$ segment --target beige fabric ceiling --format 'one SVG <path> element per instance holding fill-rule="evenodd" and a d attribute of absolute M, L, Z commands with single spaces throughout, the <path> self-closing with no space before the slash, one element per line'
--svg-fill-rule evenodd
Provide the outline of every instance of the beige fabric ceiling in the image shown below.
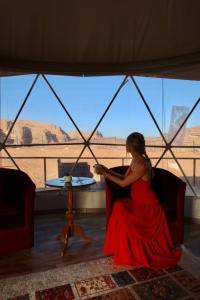
<path fill-rule="evenodd" d="M 0 0 L 0 75 L 20 73 L 45 73 L 77 75 L 98 75 L 127 74 L 200 80 L 200 0 L 69 0 Z"/>

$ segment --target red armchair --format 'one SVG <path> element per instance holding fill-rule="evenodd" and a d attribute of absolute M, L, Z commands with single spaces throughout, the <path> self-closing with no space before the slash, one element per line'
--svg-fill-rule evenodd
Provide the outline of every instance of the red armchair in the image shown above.
<path fill-rule="evenodd" d="M 31 248 L 34 243 L 34 234 L 33 213 L 34 203 L 35 189 L 35 185 L 26 173 L 18 170 L 4 168 L 0 168 L 0 246 L 0 255 L 10 254 L 10 253 L 27 248 Z"/>
<path fill-rule="evenodd" d="M 182 244 L 184 236 L 184 205 L 186 185 L 182 180 L 170 172 L 166 170 L 159 168 L 153 168 L 153 172 L 154 176 L 151 183 L 152 187 L 154 191 L 158 197 L 165 212 L 166 217 L 170 228 L 173 239 L 176 244 Z M 117 199 L 125 197 L 129 197 L 130 193 L 130 186 L 123 188 L 120 187 L 114 183 L 107 179 L 106 180 L 106 209 L 107 225 L 111 215 L 113 206 Z M 110 169 L 121 174 L 125 174 L 128 166 L 118 166 Z"/>

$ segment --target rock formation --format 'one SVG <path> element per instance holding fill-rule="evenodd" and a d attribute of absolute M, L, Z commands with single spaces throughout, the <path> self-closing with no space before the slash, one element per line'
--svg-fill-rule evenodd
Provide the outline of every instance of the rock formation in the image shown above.
<path fill-rule="evenodd" d="M 25 144 L 23 145 L 32 144 L 51 144 L 78 141 L 78 142 L 83 141 L 78 131 L 72 131 L 66 132 L 61 128 L 57 125 L 29 120 L 22 120 L 18 119 L 7 141 L 7 144 Z M 185 128 L 183 137 L 182 138 L 182 145 L 199 146 L 200 144 L 200 126 L 196 126 L 189 128 Z M 93 136 L 91 141 L 101 143 L 125 144 L 125 138 L 115 137 L 104 137 L 100 131 L 96 131 Z M 13 120 L 4 119 L 0 119 L 0 144 L 5 138 L 7 133 L 12 125 Z M 155 137 L 146 137 L 146 145 L 165 145 L 160 135 Z M 91 136 L 92 131 L 82 131 L 83 136 L 87 139 Z"/>
<path fill-rule="evenodd" d="M 70 139 L 69 135 L 65 132 L 59 127 L 55 125 L 41 122 L 37 122 L 30 120 L 17 120 L 17 121 L 13 128 L 7 141 L 7 144 L 29 144 L 36 143 L 40 144 L 45 143 L 49 144 L 56 143 L 64 143 L 69 141 Z M 0 142 L 3 141 L 11 126 L 12 126 L 13 120 L 1 119 L 0 122 Z"/>

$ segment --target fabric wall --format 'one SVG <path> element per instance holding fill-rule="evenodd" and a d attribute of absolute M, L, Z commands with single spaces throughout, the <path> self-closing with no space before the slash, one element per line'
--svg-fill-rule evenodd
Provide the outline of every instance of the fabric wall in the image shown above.
<path fill-rule="evenodd" d="M 27 72 L 82 75 L 130 74 L 148 76 L 157 76 L 188 79 L 200 79 L 200 29 L 199 22 L 200 0 L 103 0 L 99 1 L 89 0 L 75 0 L 71 1 L 65 0 L 20 0 L 16 1 L 6 0 L 0 0 L 0 75 L 12 74 L 16 72 L 25 73 Z"/>

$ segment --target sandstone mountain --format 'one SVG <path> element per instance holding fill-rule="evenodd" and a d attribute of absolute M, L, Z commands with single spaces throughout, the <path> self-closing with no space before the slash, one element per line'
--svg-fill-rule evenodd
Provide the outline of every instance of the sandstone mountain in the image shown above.
<path fill-rule="evenodd" d="M 83 141 L 78 131 L 72 131 L 66 132 L 60 127 L 54 124 L 33 121 L 31 120 L 21 120 L 19 119 L 16 123 L 7 141 L 8 144 L 31 144 L 36 143 L 40 144 L 45 143 L 50 144 L 59 143 L 63 143 L 71 141 Z M 181 145 L 200 145 L 200 126 L 194 126 L 196 127 L 186 128 L 182 137 Z M 97 131 L 93 134 L 92 140 L 93 142 L 104 143 L 124 144 L 126 139 L 118 137 L 104 137 L 101 132 Z M 0 142 L 2 142 L 10 128 L 12 126 L 13 120 L 5 119 L 0 119 Z M 159 136 L 155 137 L 146 137 L 146 143 L 149 145 L 162 145 L 163 143 L 162 138 Z M 84 130 L 82 133 L 87 140 L 91 134 L 91 131 L 86 132 Z"/>
<path fill-rule="evenodd" d="M 59 127 L 53 124 L 51 124 L 29 120 L 21 120 L 19 119 L 14 126 L 8 139 L 7 143 L 12 144 L 18 144 L 47 143 L 47 144 L 56 143 L 60 142 L 60 143 L 69 141 L 70 139 L 69 135 L 65 132 Z M 13 121 L 14 120 L 2 119 L 0 121 L 0 142 L 4 141 L 5 136 L 9 130 L 12 125 Z"/>
<path fill-rule="evenodd" d="M 82 139 L 82 138 L 78 131 L 69 131 L 68 133 L 71 139 L 79 140 Z M 103 138 L 103 135 L 98 131 L 96 132 L 95 132 L 92 138 L 93 139 L 97 140 Z M 84 139 L 88 139 L 90 136 L 92 132 L 93 131 L 81 131 L 82 135 L 86 138 Z"/>

